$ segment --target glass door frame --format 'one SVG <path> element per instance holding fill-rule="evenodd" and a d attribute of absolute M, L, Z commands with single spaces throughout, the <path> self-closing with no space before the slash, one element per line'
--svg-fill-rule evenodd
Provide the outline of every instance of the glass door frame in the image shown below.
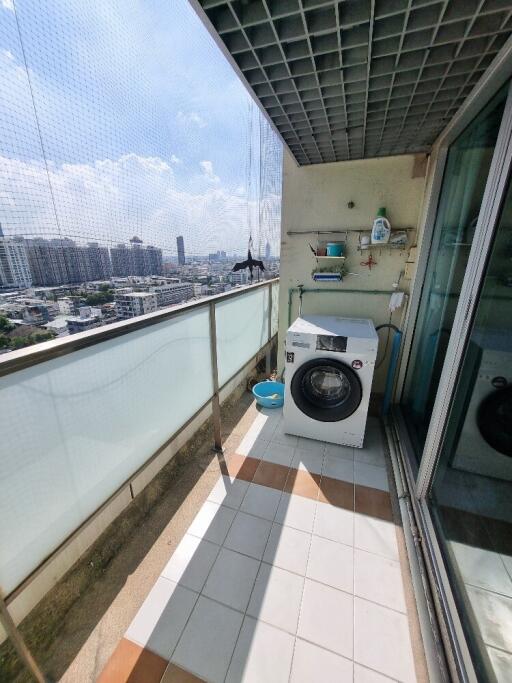
<path fill-rule="evenodd" d="M 400 402 L 404 392 L 408 362 L 412 361 L 412 345 L 427 266 L 449 147 L 498 90 L 512 77 L 512 39 L 505 46 L 463 106 L 436 142 L 430 160 L 425 198 L 422 238 L 419 244 L 419 259 L 405 324 L 406 331 L 390 423 L 396 445 L 394 451 L 401 461 L 402 483 L 408 491 L 418 530 L 418 544 L 430 587 L 427 603 L 435 610 L 439 621 L 438 637 L 445 643 L 445 653 L 450 674 L 463 681 L 478 683 L 429 508 L 428 498 L 444 438 L 446 425 L 464 354 L 469 337 L 489 255 L 512 169 L 512 79 L 509 85 L 506 102 L 466 270 L 425 443 L 419 466 L 416 463 Z"/>

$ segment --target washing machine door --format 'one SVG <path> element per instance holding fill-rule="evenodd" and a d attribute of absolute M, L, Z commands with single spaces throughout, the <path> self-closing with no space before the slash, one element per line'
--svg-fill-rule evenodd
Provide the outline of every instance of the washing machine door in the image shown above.
<path fill-rule="evenodd" d="M 354 413 L 360 404 L 362 397 L 362 388 L 359 378 L 354 370 L 344 363 L 334 358 L 316 358 L 305 363 L 296 370 L 291 382 L 291 393 L 296 406 L 307 416 L 318 421 L 331 422 L 344 420 Z"/>
<path fill-rule="evenodd" d="M 477 422 L 480 432 L 487 443 L 495 450 L 507 456 L 512 457 L 512 386 L 506 386 L 488 395 L 482 402 L 479 407 L 477 415 Z"/>

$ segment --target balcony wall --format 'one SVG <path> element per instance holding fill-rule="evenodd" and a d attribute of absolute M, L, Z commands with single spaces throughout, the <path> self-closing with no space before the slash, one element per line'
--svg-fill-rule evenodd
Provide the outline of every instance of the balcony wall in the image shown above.
<path fill-rule="evenodd" d="M 346 264 L 350 274 L 342 282 L 319 283 L 312 280 L 311 273 L 317 263 L 307 243 L 316 244 L 315 234 L 287 235 L 287 231 L 335 230 L 371 228 L 378 208 L 385 205 L 392 227 L 410 227 L 408 247 L 416 244 L 418 227 L 425 187 L 426 157 L 408 155 L 298 167 L 289 153 L 284 154 L 281 241 L 279 349 L 282 345 L 288 325 L 289 290 L 301 284 L 307 289 L 335 290 L 334 293 L 315 293 L 303 294 L 303 314 L 323 314 L 370 318 L 378 325 L 389 321 L 388 305 L 391 293 L 409 257 L 409 250 L 373 249 L 371 252 L 377 264 L 370 269 L 360 263 L 367 261 L 371 251 L 358 251 L 358 232 L 349 232 L 346 248 Z M 386 361 L 376 372 L 373 387 L 373 392 L 383 392 L 387 368 Z M 292 292 L 291 322 L 297 317 L 299 301 L 297 292 Z M 405 307 L 393 313 L 392 322 L 399 326 L 403 325 Z M 411 280 L 401 277 L 399 290 L 409 293 Z M 321 236 L 325 241 L 337 241 L 337 234 Z M 278 360 L 282 369 L 283 359 L 281 354 Z M 348 202 L 354 202 L 354 208 L 348 208 Z"/>
<path fill-rule="evenodd" d="M 212 404 L 219 396 L 222 401 L 246 373 L 277 332 L 278 282 L 274 281 L 196 303 L 184 305 L 4 356 L 0 361 L 2 411 L 0 415 L 2 442 L 0 465 L 0 589 L 8 598 L 15 621 L 20 621 L 114 519 L 173 456 L 212 413 Z"/>

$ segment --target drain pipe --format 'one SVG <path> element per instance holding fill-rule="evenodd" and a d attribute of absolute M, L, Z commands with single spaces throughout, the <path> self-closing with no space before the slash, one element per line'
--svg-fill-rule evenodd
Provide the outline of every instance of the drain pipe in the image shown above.
<path fill-rule="evenodd" d="M 437 624 L 437 618 L 431 595 L 431 590 L 422 554 L 421 545 L 422 540 L 416 524 L 402 463 L 397 439 L 388 417 L 383 420 L 389 447 L 389 451 L 396 485 L 405 542 L 409 563 L 421 634 L 430 683 L 449 683 L 450 679 L 443 651 L 442 641 Z"/>

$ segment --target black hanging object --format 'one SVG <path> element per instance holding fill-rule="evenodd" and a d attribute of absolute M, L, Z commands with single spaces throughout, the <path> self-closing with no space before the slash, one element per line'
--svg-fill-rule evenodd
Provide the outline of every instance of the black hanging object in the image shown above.
<path fill-rule="evenodd" d="M 248 250 L 248 259 L 242 262 L 236 263 L 233 268 L 233 272 L 248 268 L 250 273 L 250 278 L 252 282 L 253 279 L 253 268 L 256 267 L 260 268 L 263 272 L 265 269 L 264 265 L 262 261 L 253 259 L 250 248 Z"/>

